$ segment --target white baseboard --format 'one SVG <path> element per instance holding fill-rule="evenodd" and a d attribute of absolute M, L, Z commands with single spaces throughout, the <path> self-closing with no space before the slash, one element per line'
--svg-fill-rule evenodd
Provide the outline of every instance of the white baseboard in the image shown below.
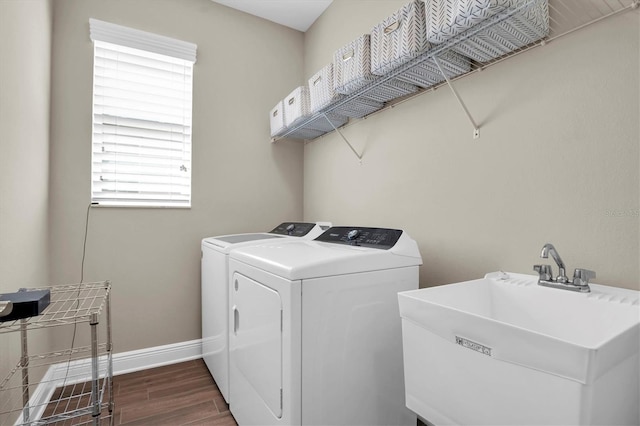
<path fill-rule="evenodd" d="M 187 361 L 202 358 L 202 339 L 189 341 L 126 352 L 113 354 L 113 374 L 118 375 Z"/>
<path fill-rule="evenodd" d="M 187 361 L 202 358 L 202 339 L 190 341 L 112 354 L 113 370 L 113 376 Z M 34 408 L 29 415 L 31 422 L 40 419 L 55 389 L 65 384 L 81 383 L 91 380 L 91 358 L 77 360 L 51 365 L 30 398 L 30 406 Z M 106 355 L 99 358 L 99 371 L 105 371 Z M 22 415 L 16 420 L 16 424 L 24 423 Z"/>

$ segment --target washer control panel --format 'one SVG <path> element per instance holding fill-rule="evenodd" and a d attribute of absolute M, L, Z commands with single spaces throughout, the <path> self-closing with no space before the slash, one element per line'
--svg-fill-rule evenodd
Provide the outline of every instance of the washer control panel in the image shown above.
<path fill-rule="evenodd" d="M 286 222 L 279 225 L 269 232 L 273 234 L 294 236 L 298 237 L 302 237 L 308 234 L 316 225 L 315 223 Z"/>
<path fill-rule="evenodd" d="M 359 246 L 382 249 L 386 250 L 392 248 L 397 242 L 403 231 L 394 229 L 361 227 L 344 227 L 332 227 L 316 238 L 315 241 L 319 241 L 340 244 Z"/>

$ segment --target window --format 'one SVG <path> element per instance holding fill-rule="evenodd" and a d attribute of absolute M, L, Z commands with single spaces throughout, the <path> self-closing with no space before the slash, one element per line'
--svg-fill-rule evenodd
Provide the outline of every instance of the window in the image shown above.
<path fill-rule="evenodd" d="M 196 45 L 92 19 L 90 23 L 91 38 L 94 44 L 93 108 L 92 163 L 92 201 L 104 205 L 156 207 L 191 207 L 191 142 L 193 66 L 195 62 Z"/>

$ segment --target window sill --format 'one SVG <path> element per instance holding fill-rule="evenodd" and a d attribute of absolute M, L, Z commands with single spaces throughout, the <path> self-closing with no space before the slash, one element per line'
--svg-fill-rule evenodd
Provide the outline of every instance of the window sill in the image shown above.
<path fill-rule="evenodd" d="M 145 209 L 178 209 L 185 210 L 191 209 L 191 205 L 185 206 L 175 206 L 159 205 L 137 204 L 129 204 L 109 203 L 99 202 L 101 203 L 92 202 L 92 208 L 123 208 L 128 209 L 132 208 Z"/>

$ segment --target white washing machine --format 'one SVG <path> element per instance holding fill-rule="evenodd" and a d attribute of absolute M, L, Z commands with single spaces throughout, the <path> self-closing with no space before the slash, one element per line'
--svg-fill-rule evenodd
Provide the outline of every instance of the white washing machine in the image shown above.
<path fill-rule="evenodd" d="M 235 248 L 263 243 L 269 241 L 291 239 L 313 239 L 322 233 L 332 225 L 327 222 L 310 223 L 286 222 L 281 224 L 271 231 L 263 233 L 250 233 L 226 235 L 206 238 L 202 240 L 201 267 L 202 331 L 203 358 L 225 400 L 229 403 L 229 371 L 228 356 L 229 304 L 228 257 L 230 251 Z"/>
<path fill-rule="evenodd" d="M 236 249 L 230 253 L 229 270 L 231 283 L 229 343 L 231 410 L 239 425 L 416 425 L 416 415 L 405 407 L 401 325 L 396 293 L 418 288 L 418 269 L 422 261 L 416 242 L 401 230 L 375 228 L 333 227 L 313 241 L 295 241 L 281 244 L 277 241 L 257 246 Z"/>

